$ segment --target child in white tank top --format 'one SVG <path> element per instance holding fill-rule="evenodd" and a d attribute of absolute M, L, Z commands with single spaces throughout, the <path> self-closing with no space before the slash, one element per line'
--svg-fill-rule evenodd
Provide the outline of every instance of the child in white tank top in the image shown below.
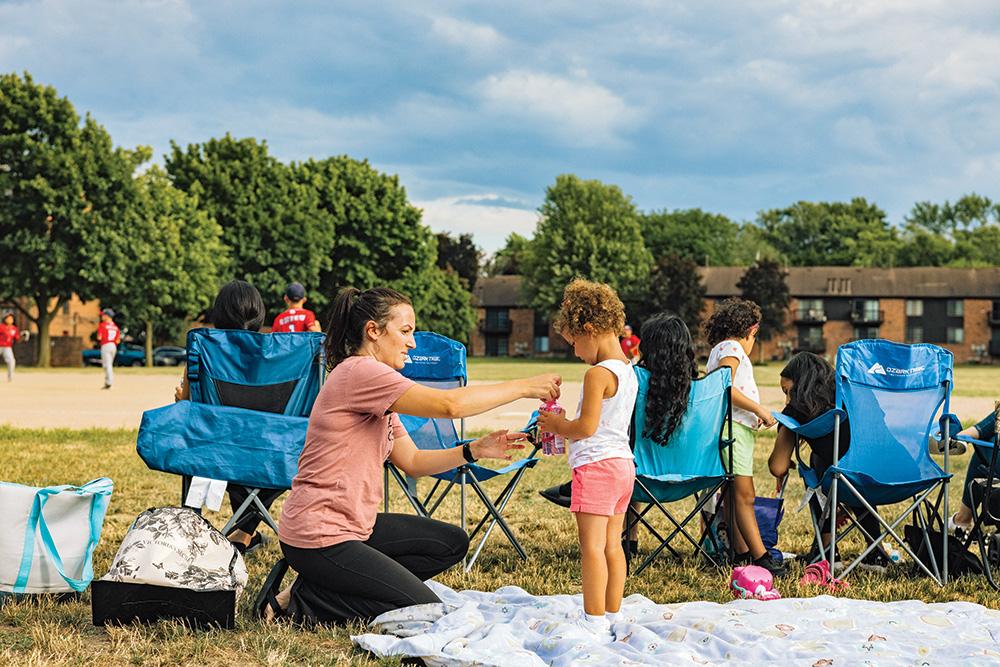
<path fill-rule="evenodd" d="M 539 412 L 539 430 L 567 437 L 569 460 L 573 471 L 571 511 L 576 515 L 582 556 L 581 574 L 583 587 L 584 611 L 579 623 L 594 632 L 606 634 L 620 609 L 626 575 L 626 562 L 621 540 L 625 516 L 633 490 L 635 471 L 628 432 L 638 388 L 637 379 L 619 344 L 618 336 L 624 325 L 624 306 L 611 287 L 577 278 L 565 289 L 563 307 L 555 326 L 573 347 L 575 355 L 592 366 L 585 375 L 575 419 L 570 420 L 562 413 Z"/>

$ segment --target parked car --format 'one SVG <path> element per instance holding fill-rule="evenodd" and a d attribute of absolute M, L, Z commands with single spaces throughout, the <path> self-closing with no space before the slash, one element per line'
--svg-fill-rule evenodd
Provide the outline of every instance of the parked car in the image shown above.
<path fill-rule="evenodd" d="M 161 346 L 153 349 L 153 364 L 156 366 L 177 366 L 186 364 L 186 349 L 182 347 L 172 346 Z"/>
<path fill-rule="evenodd" d="M 145 365 L 145 352 L 143 347 L 132 343 L 119 343 L 114 361 L 114 365 L 121 366 L 141 366 Z M 83 361 L 84 365 L 100 366 L 101 362 L 100 349 L 83 350 Z"/>

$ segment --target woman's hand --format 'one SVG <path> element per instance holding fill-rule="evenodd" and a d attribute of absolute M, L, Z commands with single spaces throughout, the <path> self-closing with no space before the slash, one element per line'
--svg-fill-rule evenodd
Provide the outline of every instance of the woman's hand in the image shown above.
<path fill-rule="evenodd" d="M 474 457 L 478 459 L 485 458 L 511 460 L 510 450 L 524 449 L 524 442 L 526 438 L 526 434 L 522 432 L 509 433 L 507 429 L 502 429 L 488 434 L 470 443 L 470 448 Z"/>
<path fill-rule="evenodd" d="M 560 394 L 561 376 L 557 374 L 544 374 L 523 380 L 527 385 L 527 398 L 536 398 L 543 401 L 547 401 L 559 398 Z"/>

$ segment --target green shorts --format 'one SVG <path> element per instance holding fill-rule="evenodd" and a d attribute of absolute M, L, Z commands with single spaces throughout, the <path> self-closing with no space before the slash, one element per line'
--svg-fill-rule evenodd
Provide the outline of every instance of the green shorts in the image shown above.
<path fill-rule="evenodd" d="M 755 439 L 753 430 L 743 424 L 733 421 L 733 428 L 733 474 L 740 476 L 752 476 Z M 724 466 L 728 469 L 729 458 L 727 453 L 723 457 Z"/>

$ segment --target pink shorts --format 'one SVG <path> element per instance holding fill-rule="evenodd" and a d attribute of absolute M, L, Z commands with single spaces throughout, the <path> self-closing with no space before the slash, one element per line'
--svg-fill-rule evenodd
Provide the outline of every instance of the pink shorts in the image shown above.
<path fill-rule="evenodd" d="M 574 513 L 583 513 L 604 516 L 612 516 L 625 513 L 632 496 L 635 477 L 635 466 L 632 459 L 614 458 L 590 463 L 573 469 L 572 474 L 571 504 L 570 511 Z"/>

